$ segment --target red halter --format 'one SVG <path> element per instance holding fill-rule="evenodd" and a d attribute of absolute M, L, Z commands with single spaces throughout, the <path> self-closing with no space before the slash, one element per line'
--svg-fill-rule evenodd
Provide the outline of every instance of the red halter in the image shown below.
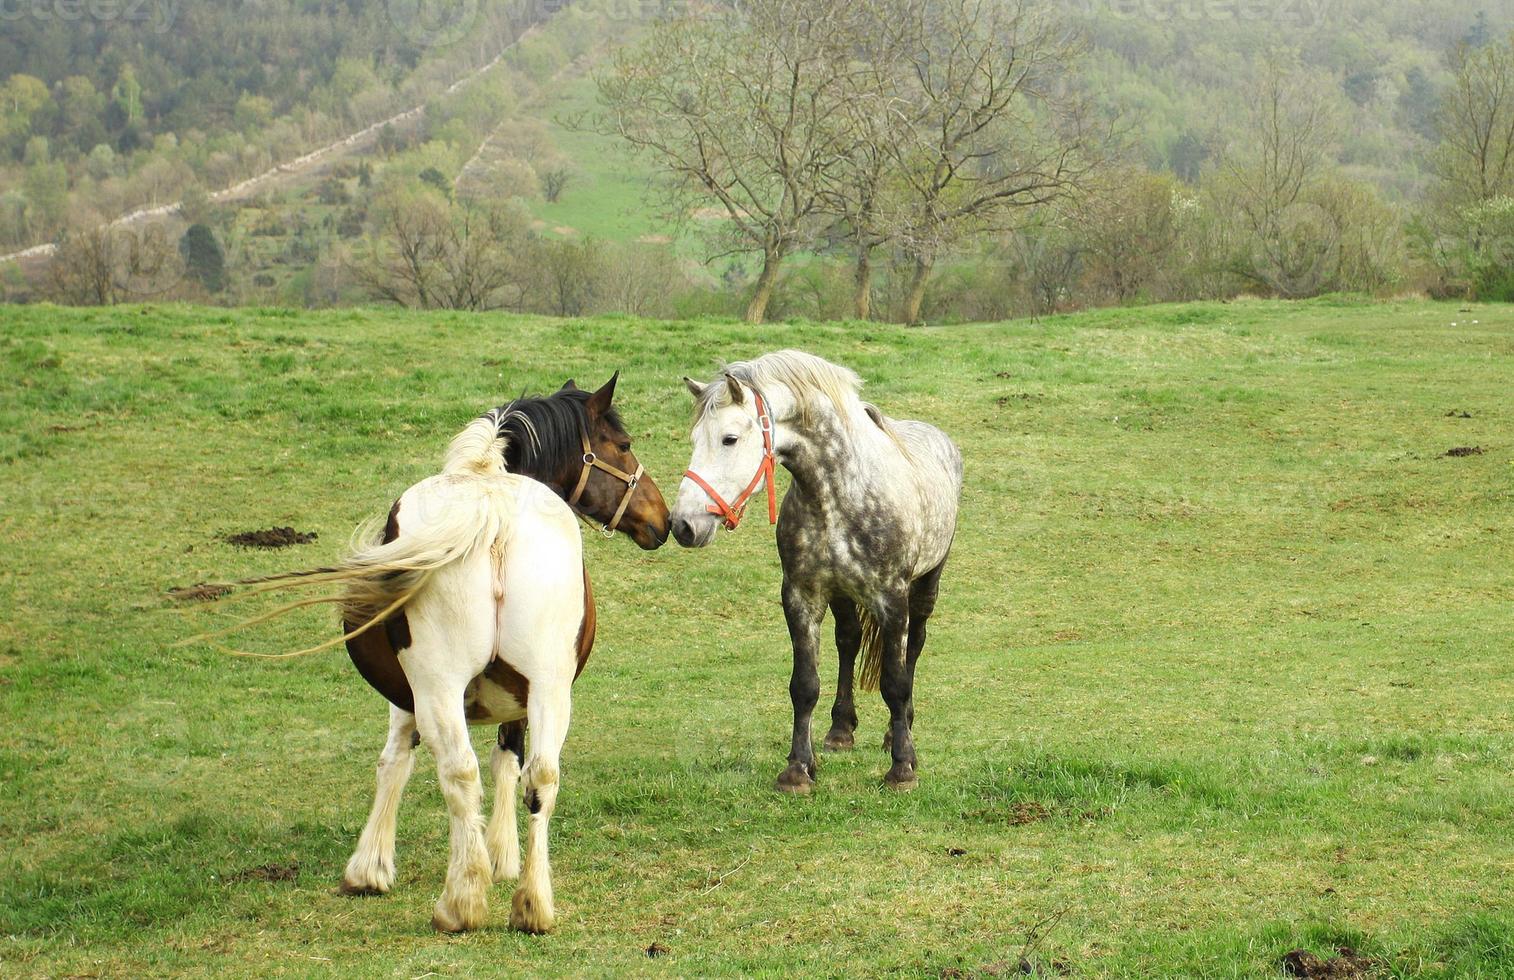
<path fill-rule="evenodd" d="M 762 397 L 753 389 L 758 424 L 763 436 L 763 457 L 755 474 L 747 486 L 732 503 L 727 503 L 712 486 L 692 470 L 686 470 L 684 475 L 703 489 L 714 503 L 706 508 L 711 513 L 722 518 L 726 530 L 735 530 L 741 520 L 746 505 L 760 484 L 765 481 L 770 524 L 776 524 L 776 498 L 773 486 L 775 460 L 772 442 L 772 422 L 767 412 Z"/>

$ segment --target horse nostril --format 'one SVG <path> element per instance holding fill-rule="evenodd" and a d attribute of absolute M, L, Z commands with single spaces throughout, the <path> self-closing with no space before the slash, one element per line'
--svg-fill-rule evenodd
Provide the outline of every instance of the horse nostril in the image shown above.
<path fill-rule="evenodd" d="M 680 545 L 687 547 L 691 545 L 693 540 L 692 529 L 686 520 L 680 519 L 674 519 L 671 523 L 672 534 Z"/>

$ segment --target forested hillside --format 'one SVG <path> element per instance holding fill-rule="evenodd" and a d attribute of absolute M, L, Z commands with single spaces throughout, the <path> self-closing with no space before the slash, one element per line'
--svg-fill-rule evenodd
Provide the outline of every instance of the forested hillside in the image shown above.
<path fill-rule="evenodd" d="M 1466 197 L 1446 194 L 1448 105 L 1467 76 L 1466 51 L 1507 59 L 1514 9 L 1480 0 L 1088 0 L 1042 7 L 1062 25 L 1057 85 L 1107 131 L 1099 165 L 1038 205 L 984 218 L 943 240 L 925 272 L 898 235 L 877 234 L 870 245 L 875 303 L 850 299 L 855 230 L 846 215 L 815 215 L 793 231 L 791 258 L 761 287 L 762 250 L 731 246 L 732 211 L 713 199 L 670 202 L 666 169 L 605 127 L 602 81 L 619 53 L 632 51 L 663 26 L 725 9 L 670 0 L 321 2 L 309 0 L 160 0 L 104 10 L 33 5 L 6 23 L 0 39 L 0 254 L 59 241 L 59 261 L 0 262 L 0 295 L 102 303 L 149 297 L 303 305 L 379 302 L 553 312 L 732 313 L 748 307 L 754 289 L 771 288 L 770 315 L 992 318 L 1103 303 L 1346 290 L 1500 294 L 1514 279 L 1499 243 L 1514 213 L 1496 203 L 1504 185 Z M 1297 122 L 1307 120 L 1306 168 L 1282 199 L 1252 200 L 1267 176 L 1264 147 L 1302 140 Z M 1017 151 L 1007 141 L 974 163 L 1002 173 Z M 368 137 L 313 161 L 303 156 L 368 128 Z M 112 219 L 154 208 L 151 219 L 110 227 Z M 1046 119 L 1046 103 L 1025 105 L 1027 123 Z M 1484 121 L 1501 127 L 1503 108 Z"/>
<path fill-rule="evenodd" d="M 471 0 L 450 14 L 421 1 L 313 3 L 302 0 L 209 0 L 193 4 L 162 2 L 117 5 L 116 16 L 63 16 L 44 5 L 27 9 L 35 14 L 8 19 L 0 41 L 0 248 L 51 239 L 65 228 L 70 205 L 107 215 L 174 196 L 195 185 L 214 191 L 434 95 L 457 77 L 494 57 L 521 29 L 544 13 L 538 6 L 510 0 Z"/>
<path fill-rule="evenodd" d="M 1377 183 L 1391 199 L 1404 200 L 1421 194 L 1426 152 L 1435 139 L 1435 110 L 1450 81 L 1448 55 L 1461 41 L 1481 46 L 1514 28 L 1514 8 L 1478 0 L 1086 0 L 1074 21 L 1086 32 L 1092 52 L 1083 77 L 1104 104 L 1130 115 L 1131 133 L 1145 164 L 1193 182 L 1213 157 L 1218 144 L 1233 138 L 1255 96 L 1259 62 L 1273 52 L 1294 53 L 1313 87 L 1335 105 L 1342 123 L 1335 152 L 1350 172 Z"/>

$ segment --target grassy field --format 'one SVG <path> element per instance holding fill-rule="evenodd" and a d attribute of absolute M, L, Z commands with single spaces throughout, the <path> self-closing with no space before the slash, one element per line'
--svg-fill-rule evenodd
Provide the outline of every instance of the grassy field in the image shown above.
<path fill-rule="evenodd" d="M 1286 951 L 1356 946 L 1383 976 L 1514 977 L 1514 628 L 1514 308 L 1317 301 L 1116 309 L 1037 322 L 908 330 L 885 325 L 676 323 L 343 311 L 16 308 L 0 310 L 0 712 L 0 975 L 33 975 L 805 975 L 977 976 L 1014 972 L 1020 960 L 1078 977 L 1277 976 Z M 236 611 L 176 606 L 166 588 L 323 562 L 410 482 L 433 471 L 447 440 L 474 413 L 519 392 L 623 373 L 619 398 L 643 461 L 670 495 L 687 457 L 687 398 L 678 376 L 788 344 L 855 366 L 887 412 L 941 423 L 968 460 L 963 521 L 917 684 L 920 789 L 906 796 L 881 790 L 883 704 L 865 699 L 857 752 L 825 757 L 813 798 L 771 792 L 786 753 L 788 652 L 771 529 L 756 520 L 701 553 L 586 539 L 600 606 L 600 642 L 577 691 L 553 842 L 560 931 L 537 939 L 507 931 L 508 892 L 495 889 L 490 929 L 450 939 L 427 927 L 446 861 L 446 816 L 424 748 L 400 818 L 399 884 L 388 898 L 353 900 L 333 893 L 368 807 L 386 710 L 338 652 L 294 662 L 252 661 L 170 644 Z M 235 550 L 222 535 L 273 524 L 320 533 L 315 543 L 275 553 Z M 248 645 L 288 649 L 332 634 L 324 614 L 256 630 Z"/>

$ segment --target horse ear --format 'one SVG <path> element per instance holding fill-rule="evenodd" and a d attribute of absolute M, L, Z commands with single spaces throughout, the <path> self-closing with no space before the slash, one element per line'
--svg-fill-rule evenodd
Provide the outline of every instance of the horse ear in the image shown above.
<path fill-rule="evenodd" d="M 687 376 L 683 376 L 682 379 L 691 395 L 698 399 L 703 393 L 706 386 Z"/>
<path fill-rule="evenodd" d="M 588 402 L 588 406 L 592 414 L 600 415 L 608 411 L 612 402 L 619 372 L 617 370 L 608 381 L 599 389 L 592 394 Z"/>
<path fill-rule="evenodd" d="M 744 393 L 741 385 L 733 376 L 727 373 L 724 377 L 728 387 L 730 399 L 733 405 L 739 405 L 743 403 L 744 399 Z"/>
<path fill-rule="evenodd" d="M 559 390 L 573 391 L 578 390 L 574 379 L 571 378 L 566 380 Z"/>

